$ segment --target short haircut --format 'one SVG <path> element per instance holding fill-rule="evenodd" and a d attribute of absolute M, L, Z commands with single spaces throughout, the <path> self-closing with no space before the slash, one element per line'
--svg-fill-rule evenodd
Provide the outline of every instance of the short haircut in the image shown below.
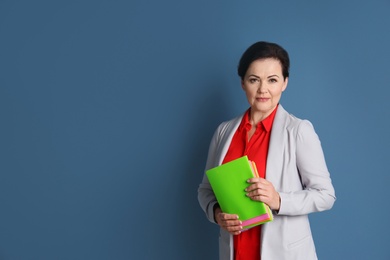
<path fill-rule="evenodd" d="M 280 62 L 282 69 L 282 73 L 285 80 L 289 75 L 289 71 L 290 63 L 289 56 L 286 50 L 277 44 L 263 41 L 259 41 L 250 46 L 243 54 L 239 62 L 238 69 L 238 74 L 242 80 L 243 80 L 246 73 L 251 63 L 256 60 L 271 58 L 278 60 Z"/>

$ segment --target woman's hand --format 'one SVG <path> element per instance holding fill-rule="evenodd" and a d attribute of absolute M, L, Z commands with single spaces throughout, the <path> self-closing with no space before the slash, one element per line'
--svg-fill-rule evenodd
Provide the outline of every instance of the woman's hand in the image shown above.
<path fill-rule="evenodd" d="M 247 181 L 251 184 L 251 185 L 246 188 L 245 191 L 247 192 L 247 196 L 254 200 L 260 201 L 265 203 L 272 209 L 270 210 L 274 210 L 278 211 L 280 207 L 280 198 L 279 194 L 275 189 L 272 183 L 262 178 L 252 178 Z"/>
<path fill-rule="evenodd" d="M 222 211 L 219 207 L 216 207 L 214 211 L 215 220 L 219 225 L 219 226 L 227 231 L 232 235 L 236 235 L 240 234 L 243 228 L 242 227 L 242 222 L 237 218 L 239 218 L 237 215 L 224 213 Z"/>

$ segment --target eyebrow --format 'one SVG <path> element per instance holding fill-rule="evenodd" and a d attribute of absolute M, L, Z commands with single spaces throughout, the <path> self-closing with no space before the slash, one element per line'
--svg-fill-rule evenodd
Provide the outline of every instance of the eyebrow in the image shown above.
<path fill-rule="evenodd" d="M 250 74 L 250 75 L 247 76 L 249 77 L 253 77 L 260 78 L 260 77 L 254 74 Z M 279 76 L 275 74 L 273 75 L 271 75 L 266 78 L 269 78 L 274 77 L 278 77 L 279 79 Z"/>

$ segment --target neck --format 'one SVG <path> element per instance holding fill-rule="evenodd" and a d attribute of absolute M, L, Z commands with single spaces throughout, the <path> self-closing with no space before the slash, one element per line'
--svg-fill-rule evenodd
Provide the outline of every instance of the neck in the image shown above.
<path fill-rule="evenodd" d="M 252 125 L 253 126 L 257 126 L 258 124 L 259 123 L 266 118 L 273 112 L 271 110 L 271 113 L 263 113 L 259 112 L 253 113 L 252 109 L 250 113 L 250 119 L 249 117 L 250 122 Z"/>
<path fill-rule="evenodd" d="M 266 113 L 263 113 L 259 111 L 254 112 L 252 108 L 250 110 L 250 114 L 249 119 L 252 126 L 257 126 L 258 124 L 259 123 L 266 118 L 275 110 L 277 106 L 270 111 Z"/>

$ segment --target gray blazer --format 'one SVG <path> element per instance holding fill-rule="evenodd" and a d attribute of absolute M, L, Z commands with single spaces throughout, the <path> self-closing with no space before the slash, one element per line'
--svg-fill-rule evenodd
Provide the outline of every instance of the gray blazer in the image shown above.
<path fill-rule="evenodd" d="M 274 220 L 269 223 L 263 224 L 261 236 L 261 260 L 287 259 L 312 260 L 317 258 L 308 218 L 309 213 L 327 210 L 333 206 L 336 198 L 319 139 L 310 121 L 299 119 L 290 114 L 279 104 L 273 124 L 267 160 L 266 177 L 274 186 L 281 196 L 281 204 L 279 212 L 274 212 Z M 221 164 L 231 143 L 232 138 L 240 123 L 243 115 L 219 125 L 210 143 L 206 166 L 206 170 Z M 198 193 L 198 200 L 207 217 L 211 222 L 215 223 L 213 208 L 217 202 L 206 175 L 204 175 L 202 182 L 199 186 Z M 224 230 L 220 228 L 219 249 L 220 260 L 233 260 L 233 236 Z"/>

